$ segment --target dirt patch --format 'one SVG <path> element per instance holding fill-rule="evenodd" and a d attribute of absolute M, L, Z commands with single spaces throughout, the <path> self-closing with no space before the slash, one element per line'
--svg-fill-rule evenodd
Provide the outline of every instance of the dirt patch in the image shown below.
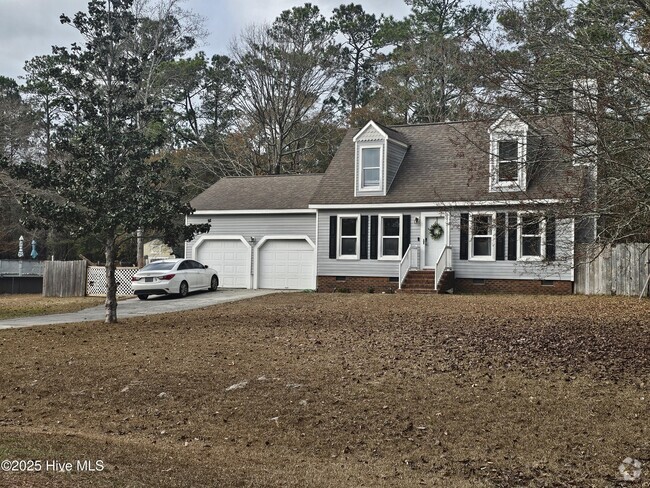
<path fill-rule="evenodd" d="M 0 295 L 0 320 L 7 319 L 52 314 L 74 312 L 87 308 L 103 304 L 106 298 L 101 297 L 70 297 L 66 298 L 52 297 L 44 297 L 39 294 L 22 294 L 20 295 Z"/>
<path fill-rule="evenodd" d="M 605 297 L 436 296 L 281 294 L 201 310 L 132 319 L 116 325 L 94 323 L 0 331 L 0 356 L 4 364 L 0 385 L 0 458 L 101 459 L 107 467 L 100 473 L 0 473 L 0 486 L 240 486 L 614 486 L 622 482 L 617 467 L 626 456 L 639 460 L 649 472 L 650 302 Z M 644 471 L 638 487 L 650 484 Z"/>

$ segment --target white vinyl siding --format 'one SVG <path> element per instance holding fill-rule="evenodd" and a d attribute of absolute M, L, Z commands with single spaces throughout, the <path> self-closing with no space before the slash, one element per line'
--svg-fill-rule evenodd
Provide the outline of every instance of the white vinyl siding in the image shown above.
<path fill-rule="evenodd" d="M 431 207 L 424 208 L 395 208 L 390 211 L 402 215 L 407 214 L 411 216 L 411 248 L 419 250 L 422 222 L 421 213 L 432 212 L 450 212 L 449 244 L 452 248 L 453 269 L 457 278 L 512 279 L 534 280 L 539 279 L 573 281 L 573 219 L 557 219 L 556 224 L 556 260 L 552 262 L 495 260 L 486 261 L 476 260 L 460 260 L 460 214 L 473 212 L 468 208 L 451 210 L 447 207 Z M 396 277 L 399 272 L 399 261 L 372 259 L 346 260 L 329 259 L 328 253 L 329 231 L 329 215 L 382 215 L 381 210 L 369 208 L 351 211 L 337 210 L 320 210 L 318 229 L 319 246 L 317 251 L 318 267 L 318 276 L 337 276 Z M 492 212 L 510 212 L 504 208 L 489 207 L 485 210 Z"/>
<path fill-rule="evenodd" d="M 387 192 L 389 192 L 392 184 L 404 159 L 407 152 L 407 148 L 390 140 L 387 143 L 387 159 L 386 184 Z"/>
<path fill-rule="evenodd" d="M 556 224 L 556 260 L 551 262 L 543 261 L 526 261 L 502 260 L 487 261 L 475 260 L 460 260 L 460 212 L 470 212 L 470 209 L 451 211 L 450 244 L 452 248 L 452 262 L 456 278 L 510 279 L 535 280 L 564 280 L 573 281 L 573 219 L 557 219 Z M 497 212 L 507 212 L 507 209 L 496 209 Z"/>

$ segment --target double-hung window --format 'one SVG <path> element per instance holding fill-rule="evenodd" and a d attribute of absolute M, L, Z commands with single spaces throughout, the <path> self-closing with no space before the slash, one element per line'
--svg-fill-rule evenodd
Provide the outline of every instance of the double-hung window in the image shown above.
<path fill-rule="evenodd" d="M 541 260 L 545 254 L 545 232 L 546 230 L 545 221 L 542 215 L 538 213 L 519 213 L 519 224 L 518 228 L 519 232 L 519 259 L 524 260 Z"/>
<path fill-rule="evenodd" d="M 517 140 L 500 140 L 498 143 L 498 182 L 517 182 L 519 179 L 519 157 L 518 153 L 519 149 L 519 144 Z"/>
<path fill-rule="evenodd" d="M 359 251 L 360 241 L 359 237 L 360 223 L 360 218 L 357 216 L 340 216 L 339 219 L 338 257 L 345 259 L 354 259 L 359 258 Z"/>
<path fill-rule="evenodd" d="M 381 185 L 381 151 L 380 147 L 365 147 L 361 149 L 361 189 L 378 189 Z"/>
<path fill-rule="evenodd" d="M 401 216 L 380 216 L 381 246 L 380 257 L 388 259 L 399 259 L 400 255 L 401 235 L 400 236 L 401 222 Z"/>
<path fill-rule="evenodd" d="M 471 250 L 470 255 L 471 259 L 482 260 L 495 260 L 495 242 L 496 236 L 495 217 L 495 213 L 474 213 L 470 215 L 470 246 Z"/>
<path fill-rule="evenodd" d="M 490 127 L 489 188 L 491 192 L 508 191 L 526 191 L 528 179 L 527 180 L 528 130 L 528 125 L 511 112 L 507 112 Z"/>

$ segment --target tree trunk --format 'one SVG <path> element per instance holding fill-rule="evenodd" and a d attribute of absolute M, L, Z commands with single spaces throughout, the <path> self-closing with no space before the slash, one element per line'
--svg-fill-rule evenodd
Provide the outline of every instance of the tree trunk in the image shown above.
<path fill-rule="evenodd" d="M 117 323 L 117 288 L 115 270 L 115 240 L 112 235 L 106 238 L 105 249 L 106 264 L 105 262 L 106 271 L 107 289 L 105 305 L 105 323 Z"/>

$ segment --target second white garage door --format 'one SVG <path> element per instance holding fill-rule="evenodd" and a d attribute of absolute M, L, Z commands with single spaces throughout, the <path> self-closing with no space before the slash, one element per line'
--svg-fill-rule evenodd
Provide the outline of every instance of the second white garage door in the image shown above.
<path fill-rule="evenodd" d="M 300 239 L 293 240 L 289 239 L 265 241 L 260 249 L 258 271 L 259 269 L 258 288 L 283 289 L 314 289 L 315 252 L 312 247 L 306 240 Z"/>
<path fill-rule="evenodd" d="M 217 270 L 218 276 L 220 281 L 219 286 L 223 288 L 250 288 L 250 268 L 251 252 L 249 246 L 239 239 L 212 239 L 203 241 L 199 246 L 196 252 L 195 259 L 203 264 L 205 264 Z"/>

